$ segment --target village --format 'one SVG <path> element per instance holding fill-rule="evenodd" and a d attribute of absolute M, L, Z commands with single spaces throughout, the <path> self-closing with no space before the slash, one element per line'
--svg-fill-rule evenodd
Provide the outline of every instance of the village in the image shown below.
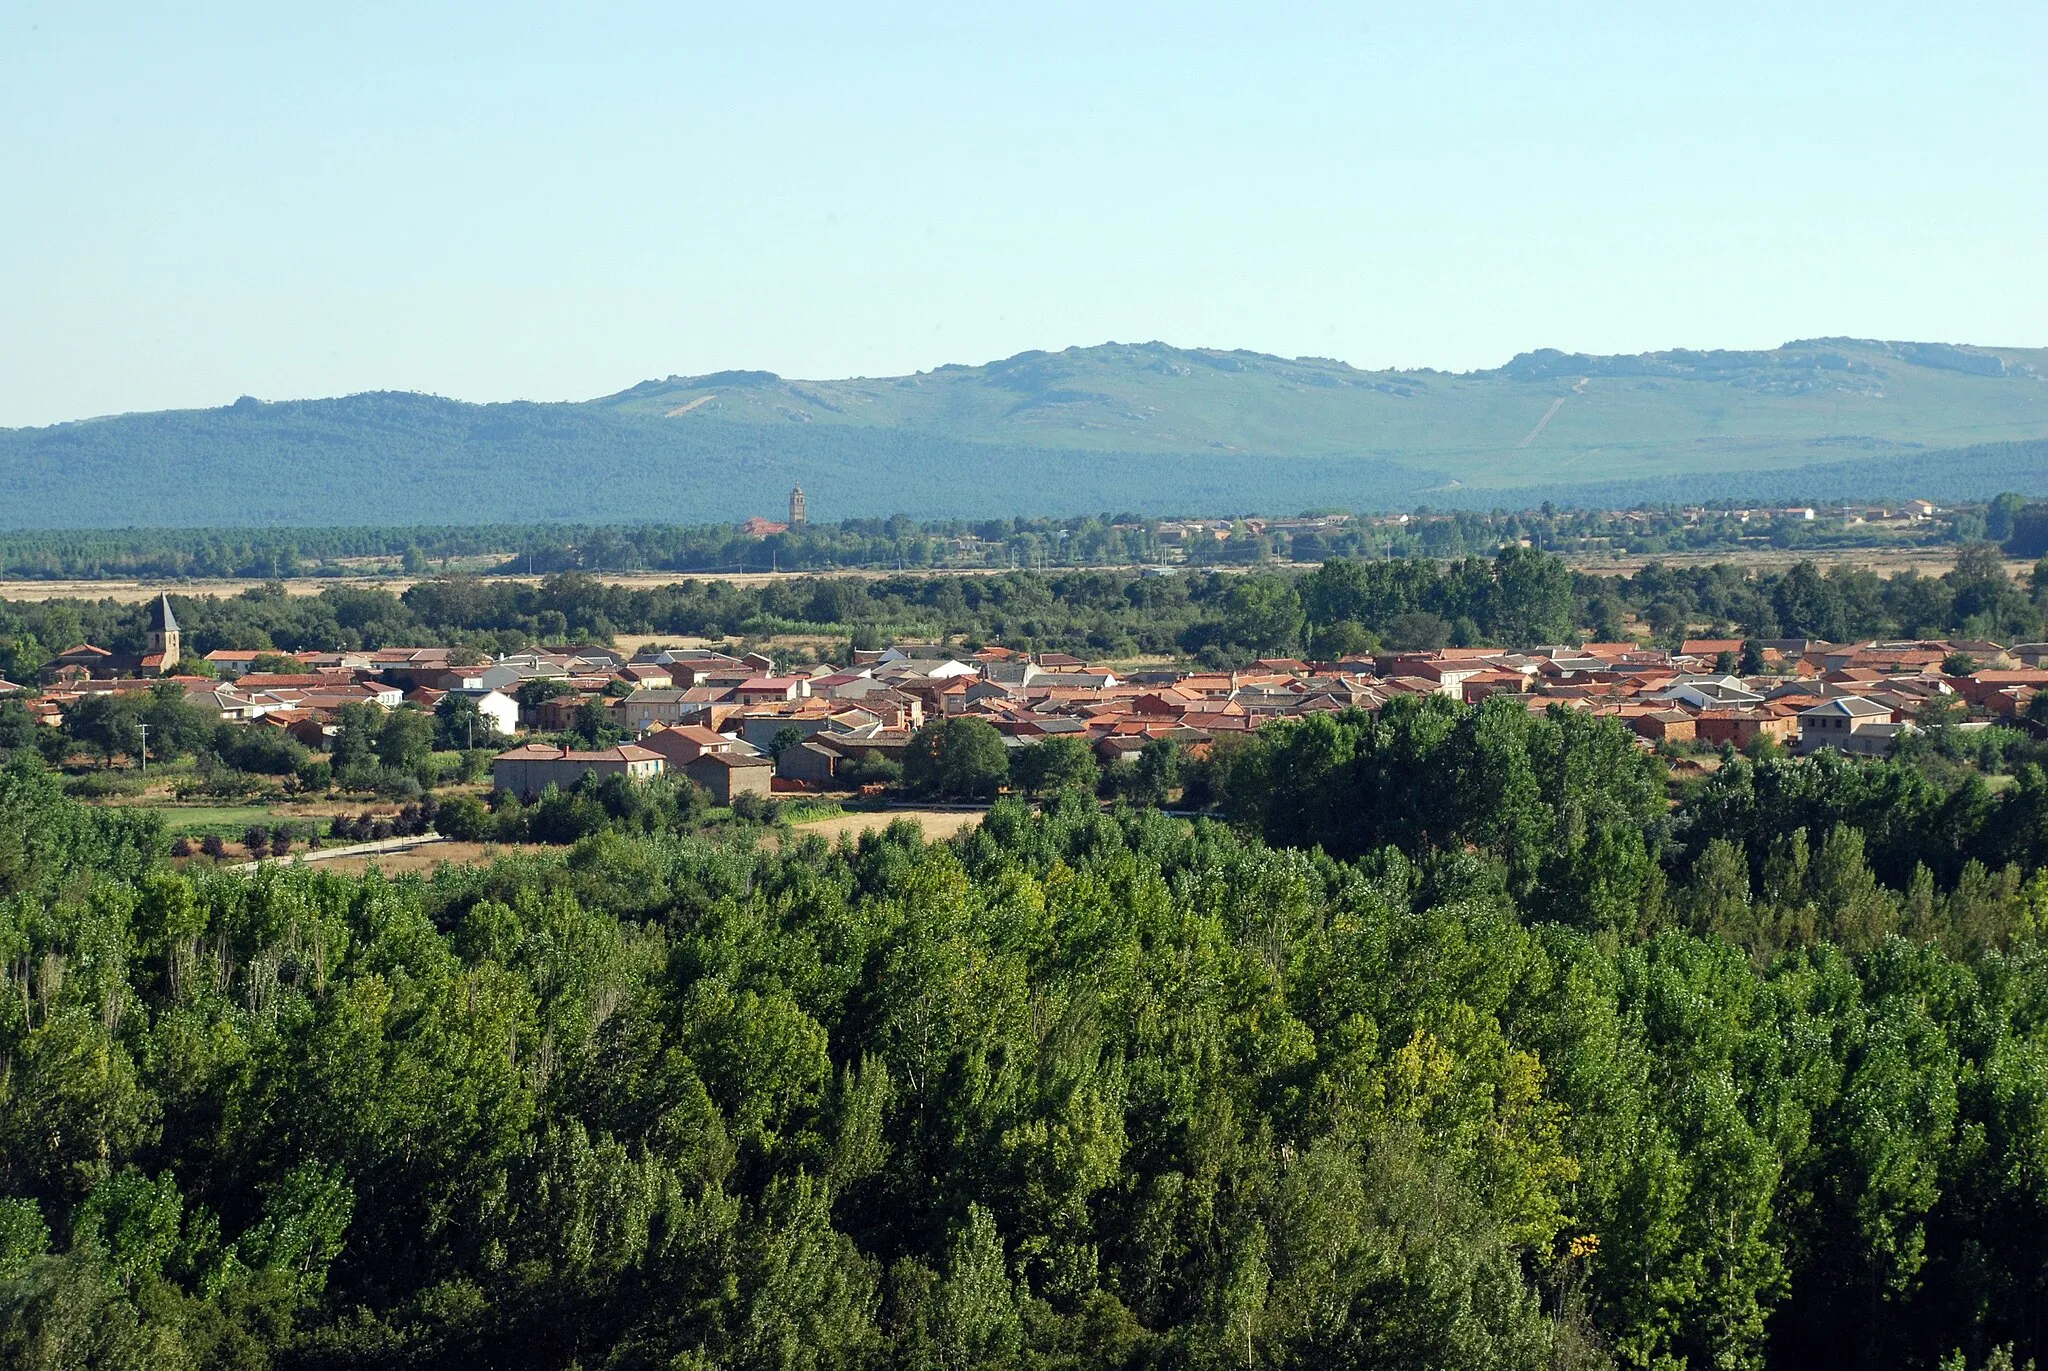
<path fill-rule="evenodd" d="M 848 660 L 782 670 L 770 655 L 651 645 L 632 652 L 596 644 L 531 649 L 481 660 L 456 648 L 395 646 L 355 652 L 213 650 L 196 669 L 181 653 L 181 633 L 167 594 L 151 603 L 146 651 L 130 657 L 78 643 L 45 664 L 36 692 L 0 681 L 53 729 L 91 698 L 178 685 L 185 701 L 241 729 L 282 732 L 312 754 L 332 753 L 350 705 L 445 716 L 459 703 L 466 750 L 487 752 L 489 788 L 526 801 L 615 775 L 638 781 L 673 772 L 703 787 L 718 806 L 749 796 L 888 795 L 917 733 L 933 720 L 984 720 L 1013 752 L 1056 737 L 1081 741 L 1108 773 L 1163 743 L 1198 761 L 1218 743 L 1276 720 L 1349 709 L 1376 710 L 1400 695 L 1442 696 L 1468 705 L 1503 696 L 1537 712 L 1557 707 L 1620 719 L 1644 748 L 1664 751 L 1679 769 L 1709 767 L 1721 746 L 1882 756 L 1931 718 L 1964 732 L 2027 719 L 2029 703 L 2048 683 L 2048 644 L 1934 640 L 1835 644 L 1808 640 L 1685 639 L 1675 651 L 1622 641 L 1515 651 L 1470 647 L 1354 655 L 1326 663 L 1272 657 L 1232 671 L 1158 667 L 1120 671 L 1065 654 L 908 643 L 848 652 Z"/>

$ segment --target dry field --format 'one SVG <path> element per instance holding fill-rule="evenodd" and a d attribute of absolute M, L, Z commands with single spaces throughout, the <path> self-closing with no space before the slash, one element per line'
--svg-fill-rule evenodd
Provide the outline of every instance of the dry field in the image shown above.
<path fill-rule="evenodd" d="M 429 874 L 441 864 L 476 865 L 528 850 L 524 845 L 443 841 L 407 850 L 326 859 L 312 864 L 316 869 L 357 876 L 374 867 L 388 878 L 409 873 Z M 815 834 L 835 843 L 842 835 L 857 838 L 863 831 L 884 829 L 897 819 L 909 819 L 920 825 L 928 842 L 946 839 L 982 820 L 982 812 L 898 809 L 870 813 L 848 814 L 796 826 L 792 832 L 799 837 Z M 772 829 L 763 840 L 775 844 L 779 837 Z M 563 848 L 535 847 L 534 851 L 560 853 Z"/>
<path fill-rule="evenodd" d="M 334 858 L 314 864 L 314 869 L 357 876 L 373 868 L 388 877 L 414 872 L 428 874 L 443 863 L 454 865 L 477 865 L 526 850 L 517 844 L 485 844 L 449 841 L 430 844 L 410 850 Z M 566 849 L 549 848 L 540 850 L 560 852 Z"/>
<path fill-rule="evenodd" d="M 1759 549 L 1567 557 L 1575 570 L 1591 574 L 1630 575 L 1652 562 L 1673 567 L 1698 567 L 1726 563 L 1750 572 L 1782 571 L 1801 561 L 1812 561 L 1824 570 L 1840 564 L 1873 571 L 1886 578 L 1911 569 L 1923 576 L 1941 576 L 1954 568 L 1956 550 L 1953 546 L 1907 549 L 1833 549 L 1799 550 Z M 2024 559 L 2007 559 L 2008 572 L 2017 576 L 2032 570 L 2033 563 Z"/>
<path fill-rule="evenodd" d="M 920 825 L 928 842 L 942 840 L 978 823 L 985 815 L 980 811 L 924 810 L 906 808 L 844 815 L 796 825 L 791 832 L 797 837 L 816 835 L 835 843 L 842 836 L 856 838 L 864 831 L 885 829 L 896 820 L 908 819 Z"/>
<path fill-rule="evenodd" d="M 1911 568 L 1925 575 L 1941 575 L 1953 567 L 1955 550 L 1950 546 L 1912 549 L 1730 550 L 1639 555 L 1592 555 L 1567 557 L 1575 569 L 1594 574 L 1630 574 L 1653 560 L 1673 567 L 1728 563 L 1754 571 L 1781 569 L 1807 559 L 1825 568 L 1841 563 L 1874 570 L 1886 577 Z M 0 580 L 0 600 L 107 599 L 134 604 L 154 597 L 167 583 L 122 580 Z M 872 580 L 903 573 L 885 570 L 835 570 L 773 573 L 685 572 L 666 571 L 592 574 L 607 585 L 649 589 L 688 580 L 721 580 L 745 587 L 816 576 Z M 416 578 L 385 576 L 291 578 L 281 582 L 288 595 L 313 596 L 332 585 L 404 592 Z M 182 595 L 230 597 L 266 583 L 257 579 L 211 579 L 168 583 Z M 704 641 L 676 635 L 619 635 L 619 645 L 636 647 L 654 641 L 680 647 L 699 646 Z M 936 568 L 913 574 L 974 576 L 1000 574 L 1001 568 Z M 2016 559 L 2007 563 L 2015 576 L 2031 569 L 2032 562 Z M 516 576 L 503 579 L 536 585 L 540 577 Z M 1223 567 L 1219 570 L 1236 571 L 1248 568 Z"/>
<path fill-rule="evenodd" d="M 229 597 L 271 583 L 259 578 L 221 578 L 166 582 L 123 580 L 0 580 L 0 600 L 37 601 L 52 599 L 110 599 L 129 604 L 152 599 L 163 589 L 176 589 L 181 595 Z M 589 573 L 606 585 L 651 589 L 690 580 L 707 581 L 716 580 L 747 586 L 814 577 L 873 580 L 900 574 L 894 571 L 853 569 L 824 571 L 758 572 L 651 571 L 618 573 Z M 387 590 L 399 594 L 423 577 L 383 576 L 292 577 L 279 582 L 290 596 L 313 596 L 330 586 Z M 934 568 L 914 574 L 973 576 L 1000 574 L 1002 568 Z M 543 577 L 518 575 L 492 579 L 537 585 Z"/>

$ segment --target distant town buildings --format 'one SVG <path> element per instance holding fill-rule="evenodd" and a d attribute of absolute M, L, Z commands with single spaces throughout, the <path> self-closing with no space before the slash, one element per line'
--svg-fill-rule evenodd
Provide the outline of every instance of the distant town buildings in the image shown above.
<path fill-rule="evenodd" d="M 559 736 L 606 724 L 632 741 L 589 751 L 533 740 L 496 758 L 495 787 L 525 797 L 615 773 L 638 781 L 674 771 L 704 786 L 723 804 L 740 795 L 833 787 L 900 758 L 926 721 L 967 715 L 985 720 L 1015 748 L 1058 735 L 1081 739 L 1105 765 L 1134 758 L 1153 740 L 1170 740 L 1198 754 L 1217 739 L 1283 718 L 1348 709 L 1376 710 L 1401 695 L 1437 695 L 1472 705 L 1502 695 L 1536 713 L 1556 708 L 1615 718 L 1647 747 L 1699 743 L 1882 755 L 1933 717 L 1965 730 L 2021 718 L 2048 683 L 2048 644 L 1955 640 L 1830 642 L 1802 639 L 1685 638 L 1677 650 L 1613 641 L 1512 650 L 1477 647 L 1357 654 L 1325 662 L 1273 656 L 1230 671 L 1167 667 L 1118 674 L 1066 654 L 987 646 L 971 654 L 919 642 L 852 650 L 850 662 L 793 670 L 760 653 L 652 646 L 633 653 L 596 645 L 537 647 L 458 665 L 456 648 L 419 646 L 285 653 L 221 649 L 205 654 L 210 675 L 183 675 L 181 628 L 165 594 L 149 603 L 139 653 L 75 643 L 42 667 L 34 710 L 52 723 L 88 695 L 140 691 L 170 680 L 228 724 L 281 729 L 317 751 L 328 746 L 348 705 L 434 709 L 452 695 L 473 700 L 480 716 L 467 740 L 482 744 L 525 730 Z"/>

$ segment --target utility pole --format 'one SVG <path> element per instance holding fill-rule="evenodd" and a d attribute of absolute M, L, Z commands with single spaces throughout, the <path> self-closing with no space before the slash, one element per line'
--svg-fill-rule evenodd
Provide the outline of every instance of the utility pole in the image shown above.
<path fill-rule="evenodd" d="M 139 750 L 139 759 L 142 776 L 146 777 L 147 769 L 147 734 L 150 726 L 145 723 L 137 723 L 141 736 L 141 744 Z"/>

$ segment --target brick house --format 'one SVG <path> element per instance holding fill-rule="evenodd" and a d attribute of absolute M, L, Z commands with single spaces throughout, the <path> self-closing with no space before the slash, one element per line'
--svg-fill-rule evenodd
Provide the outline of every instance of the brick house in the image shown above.
<path fill-rule="evenodd" d="M 709 791 L 717 805 L 730 805 L 736 796 L 749 793 L 764 796 L 772 794 L 775 766 L 767 757 L 756 754 L 741 755 L 731 752 L 706 752 L 681 769 L 686 776 Z"/>

